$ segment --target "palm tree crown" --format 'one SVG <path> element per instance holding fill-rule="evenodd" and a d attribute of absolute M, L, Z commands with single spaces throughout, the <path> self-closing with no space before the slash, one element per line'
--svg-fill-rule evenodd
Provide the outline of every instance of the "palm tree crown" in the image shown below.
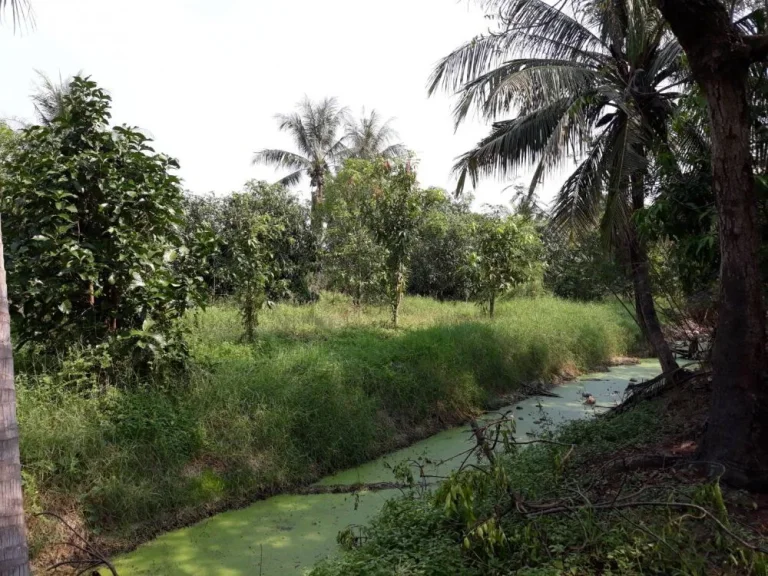
<path fill-rule="evenodd" d="M 629 208 L 628 189 L 633 175 L 642 175 L 648 166 L 647 154 L 654 141 L 666 141 L 665 123 L 677 95 L 672 89 L 682 70 L 682 50 L 649 0 L 618 0 L 596 3 L 586 0 L 569 0 L 553 6 L 542 0 L 480 0 L 485 9 L 493 9 L 500 26 L 498 31 L 472 40 L 443 59 L 434 70 L 429 87 L 430 94 L 439 89 L 458 92 L 460 97 L 454 113 L 458 125 L 472 109 L 494 124 L 489 136 L 460 158 L 454 168 L 460 192 L 469 177 L 474 184 L 482 176 L 503 176 L 533 163 L 535 170 L 530 189 L 532 193 L 545 175 L 557 168 L 571 153 L 582 160 L 560 190 L 553 209 L 553 220 L 557 225 L 592 226 L 602 213 L 605 226 L 614 228 Z M 515 109 L 519 114 L 511 119 L 502 118 Z"/>
<path fill-rule="evenodd" d="M 344 156 L 346 149 L 344 141 L 346 136 L 340 133 L 347 122 L 348 110 L 339 105 L 335 98 L 328 98 L 316 103 L 306 98 L 299 103 L 297 111 L 288 115 L 282 114 L 276 115 L 280 130 L 289 133 L 294 141 L 297 152 L 274 149 L 264 149 L 254 155 L 253 162 L 269 165 L 279 169 L 290 169 L 290 173 L 279 180 L 279 183 L 289 186 L 298 183 L 305 175 L 309 177 L 312 190 L 313 208 L 322 203 L 325 177 Z"/>
<path fill-rule="evenodd" d="M 381 157 L 393 159 L 403 157 L 409 152 L 402 143 L 394 143 L 399 137 L 397 133 L 391 126 L 393 119 L 384 121 L 375 109 L 367 116 L 364 108 L 361 117 L 352 121 L 348 122 L 345 141 L 348 157 L 370 159 Z"/>
<path fill-rule="evenodd" d="M 39 78 L 39 83 L 35 93 L 31 96 L 39 122 L 43 125 L 49 125 L 60 113 L 63 107 L 64 98 L 69 94 L 72 82 L 75 77 L 83 77 L 83 71 L 78 72 L 75 76 L 71 76 L 65 79 L 59 78 L 58 82 L 52 79 L 44 73 L 38 70 L 36 72 Z"/>

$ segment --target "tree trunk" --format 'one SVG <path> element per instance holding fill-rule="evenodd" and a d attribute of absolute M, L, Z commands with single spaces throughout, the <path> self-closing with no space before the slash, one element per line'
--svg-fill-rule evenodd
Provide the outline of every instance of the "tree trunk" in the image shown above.
<path fill-rule="evenodd" d="M 630 221 L 628 237 L 631 273 L 638 312 L 638 320 L 647 338 L 659 360 L 664 373 L 668 373 L 678 369 L 676 361 L 663 333 L 654 302 L 650 277 L 650 267 L 647 249 L 644 241 L 639 237 L 634 223 Z M 632 205 L 634 213 L 643 209 L 645 201 L 645 183 L 641 175 L 632 176 L 631 185 Z"/>
<path fill-rule="evenodd" d="M 494 318 L 495 308 L 495 303 L 496 295 L 494 291 L 492 291 L 490 295 L 489 304 L 489 316 L 492 320 Z"/>
<path fill-rule="evenodd" d="M 16 416 L 16 402 L 7 287 L 3 253 L 2 234 L 0 229 L 0 574 L 4 576 L 26 576 L 30 574 L 21 481 L 21 469 L 19 447 L 19 431 Z"/>
<path fill-rule="evenodd" d="M 641 330 L 641 332 L 646 343 L 650 346 L 650 338 L 643 314 L 642 310 L 639 296 L 636 290 L 634 291 L 635 301 L 635 312 L 637 320 L 637 323 Z M 632 277 L 631 268 L 630 269 L 630 277 Z"/>
<path fill-rule="evenodd" d="M 631 268 L 633 285 L 637 304 L 639 308 L 639 322 L 644 329 L 649 342 L 660 362 L 663 372 L 668 373 L 676 370 L 678 366 L 664 335 L 657 314 L 651 288 L 648 258 L 645 248 L 637 241 L 636 234 L 633 230 L 632 247 L 630 251 L 631 255 Z"/>
<path fill-rule="evenodd" d="M 707 430 L 702 449 L 702 459 L 722 463 L 726 468 L 724 479 L 735 485 L 760 490 L 768 489 L 768 388 L 766 384 L 765 315 L 760 283 L 758 260 L 759 239 L 757 216 L 757 201 L 750 148 L 749 107 L 747 97 L 747 77 L 750 64 L 757 56 L 731 23 L 725 7 L 718 0 L 656 0 L 687 54 L 694 76 L 706 94 L 711 126 L 713 183 L 719 219 L 719 238 L 721 255 L 719 312 L 715 343 L 712 352 L 713 386 L 712 403 Z"/>
<path fill-rule="evenodd" d="M 398 266 L 394 276 L 394 291 L 391 304 L 392 308 L 392 314 L 393 328 L 397 329 L 399 324 L 399 312 L 404 290 L 404 274 L 402 270 L 402 266 Z"/>
<path fill-rule="evenodd" d="M 315 188 L 311 194 L 311 210 L 310 212 L 311 226 L 314 231 L 316 236 L 319 238 L 323 230 L 323 219 L 320 211 L 324 201 L 324 174 L 316 175 L 315 182 Z"/>

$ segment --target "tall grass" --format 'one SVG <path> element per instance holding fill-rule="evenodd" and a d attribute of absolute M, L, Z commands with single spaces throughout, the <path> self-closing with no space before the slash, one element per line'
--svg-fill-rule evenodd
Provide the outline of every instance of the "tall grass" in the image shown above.
<path fill-rule="evenodd" d="M 494 396 L 515 390 L 521 383 L 594 367 L 615 355 L 626 354 L 636 340 L 636 329 L 619 309 L 609 305 L 577 304 L 548 298 L 515 300 L 500 304 L 495 321 L 485 320 L 476 305 L 443 303 L 421 298 L 405 298 L 400 331 L 388 330 L 386 308 L 355 309 L 344 298 L 329 295 L 313 306 L 281 306 L 263 313 L 256 344 L 242 344 L 238 311 L 224 303 L 187 318 L 195 367 L 191 381 L 170 393 L 151 388 L 110 389 L 89 394 L 61 389 L 44 374 L 21 374 L 18 381 L 23 463 L 29 508 L 56 509 L 82 518 L 86 527 L 117 547 L 141 540 L 157 528 L 187 522 L 207 512 L 238 504 L 367 460 L 436 429 L 455 424 L 481 409 Z M 33 543 L 38 549 L 46 544 L 46 526 L 33 522 Z"/>

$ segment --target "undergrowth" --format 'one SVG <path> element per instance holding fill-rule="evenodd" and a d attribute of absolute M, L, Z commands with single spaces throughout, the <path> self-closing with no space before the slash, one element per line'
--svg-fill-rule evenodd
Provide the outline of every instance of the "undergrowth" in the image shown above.
<path fill-rule="evenodd" d="M 455 474 L 431 493 L 415 490 L 386 503 L 379 515 L 352 539 L 344 532 L 338 537 L 343 553 L 316 566 L 310 576 L 459 575 L 465 576 L 658 575 L 768 575 L 768 556 L 744 545 L 766 547 L 766 539 L 732 514 L 735 509 L 755 507 L 748 494 L 723 491 L 718 482 L 685 468 L 618 471 L 611 461 L 630 447 L 648 447 L 665 438 L 665 417 L 660 403 L 649 403 L 615 418 L 575 421 L 540 437 L 541 443 L 522 448 L 513 444 L 492 463 L 471 466 Z"/>
<path fill-rule="evenodd" d="M 193 368 L 177 385 L 143 385 L 126 373 L 126 385 L 104 385 L 70 361 L 70 372 L 52 373 L 22 354 L 17 384 L 27 511 L 48 510 L 61 513 L 113 550 L 129 547 L 161 530 L 188 523 L 216 510 L 239 505 L 362 462 L 442 428 L 467 420 L 496 395 L 513 392 L 520 383 L 596 367 L 611 357 L 628 353 L 638 334 L 621 310 L 611 305 L 577 304 L 546 298 L 500 303 L 495 321 L 485 320 L 475 305 L 439 303 L 424 298 L 405 298 L 400 331 L 388 330 L 386 308 L 357 309 L 338 296 L 326 295 L 317 305 L 281 306 L 263 313 L 256 343 L 242 343 L 238 310 L 223 303 L 186 319 Z M 44 521 L 30 519 L 33 555 L 52 545 L 53 531 Z M 413 502 L 393 506 L 422 506 Z"/>

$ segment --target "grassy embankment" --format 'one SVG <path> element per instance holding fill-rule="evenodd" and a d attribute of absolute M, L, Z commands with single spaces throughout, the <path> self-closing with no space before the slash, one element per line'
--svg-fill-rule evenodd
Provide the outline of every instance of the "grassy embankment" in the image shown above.
<path fill-rule="evenodd" d="M 497 319 L 490 323 L 473 304 L 443 304 L 426 299 L 406 298 L 400 331 L 386 329 L 388 311 L 374 307 L 358 312 L 342 298 L 327 295 L 319 304 L 305 307 L 282 306 L 263 313 L 258 342 L 250 346 L 239 342 L 241 332 L 237 310 L 220 305 L 189 318 L 190 341 L 195 367 L 190 383 L 166 391 L 151 389 L 69 391 L 45 374 L 21 373 L 17 379 L 27 510 L 55 510 L 114 550 L 130 546 L 161 530 L 192 521 L 204 515 L 319 478 L 330 471 L 358 464 L 431 432 L 461 422 L 495 396 L 514 391 L 520 382 L 551 378 L 600 365 L 613 356 L 628 353 L 638 333 L 619 307 L 570 303 L 547 298 L 506 302 L 499 306 Z M 51 524 L 35 520 L 30 522 L 33 554 L 50 547 L 56 532 Z"/>

